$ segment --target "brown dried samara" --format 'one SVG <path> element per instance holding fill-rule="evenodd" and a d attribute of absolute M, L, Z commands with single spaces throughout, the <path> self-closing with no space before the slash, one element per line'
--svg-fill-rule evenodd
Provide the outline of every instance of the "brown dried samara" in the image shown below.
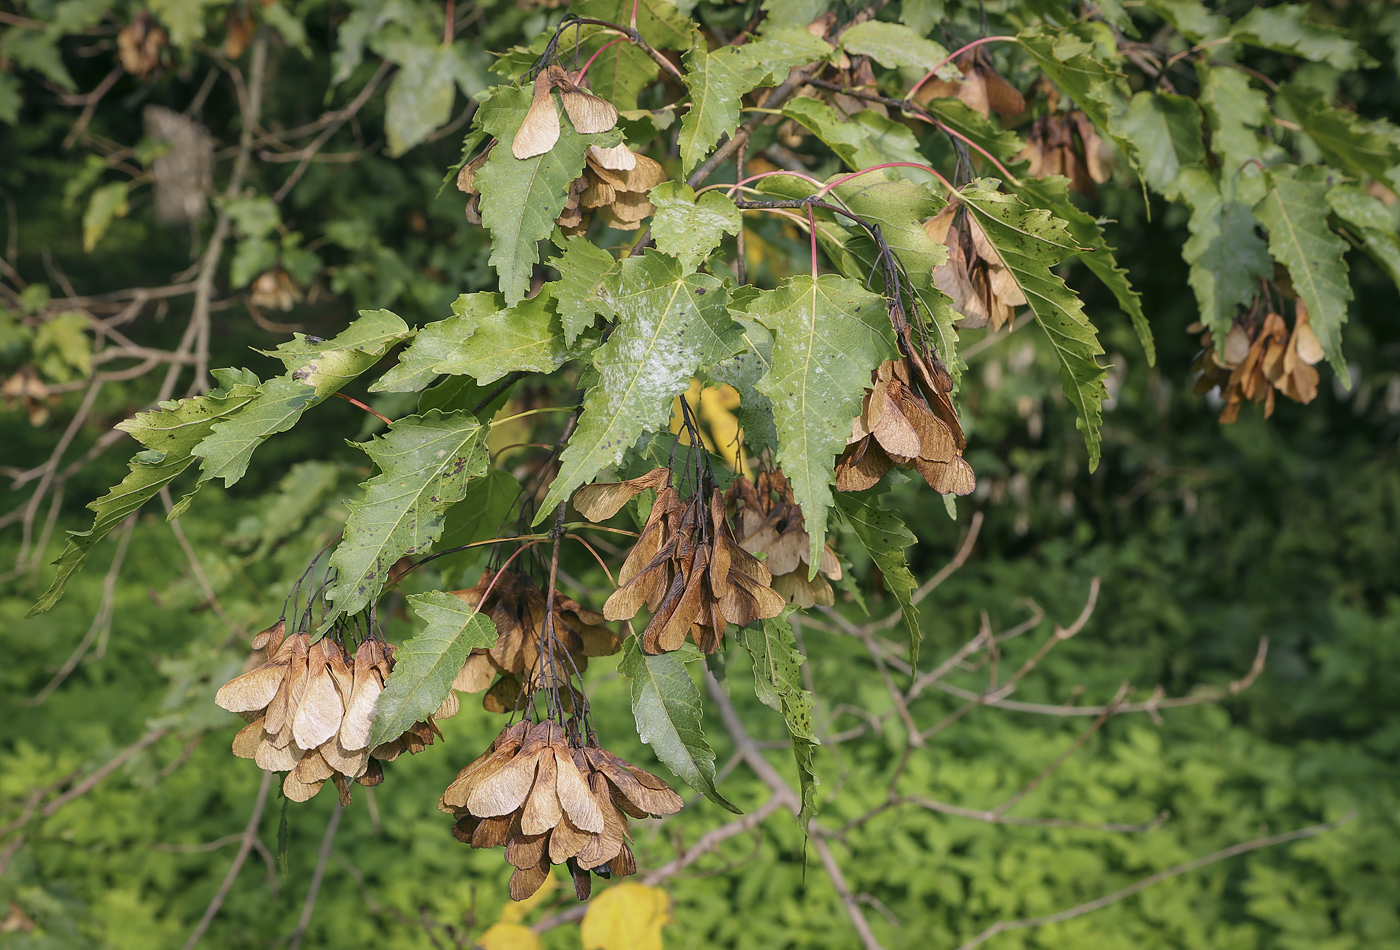
<path fill-rule="evenodd" d="M 288 800 L 305 801 L 317 794 L 328 778 L 334 781 L 343 804 L 350 802 L 349 780 L 372 787 L 384 780 L 380 761 L 391 761 L 403 752 L 419 753 L 441 735 L 433 719 L 448 717 L 457 711 L 455 697 L 449 697 L 426 722 L 417 723 L 401 736 L 370 749 L 368 744 L 377 701 L 393 665 L 391 645 L 375 638 L 365 639 L 351 656 L 333 634 L 312 643 L 309 633 L 286 634 L 285 621 L 280 621 L 254 638 L 253 649 L 266 651 L 264 663 L 226 683 L 216 694 L 216 704 L 243 717 L 249 724 L 233 739 L 233 751 L 239 757 L 253 759 L 263 770 L 286 773 L 282 789 Z"/>
<path fill-rule="evenodd" d="M 553 634 L 568 657 L 546 657 L 542 648 L 547 596 L 528 575 L 509 571 L 497 572 L 487 569 L 473 588 L 451 592 L 470 606 L 487 615 L 495 625 L 499 636 L 493 648 L 472 650 L 452 686 L 456 690 L 473 693 L 488 690 L 482 704 L 491 712 L 509 712 L 522 707 L 524 696 L 533 689 L 564 685 L 573 672 L 582 673 L 587 667 L 587 658 L 613 654 L 620 648 L 620 640 L 605 623 L 605 616 L 584 608 L 575 601 L 555 591 Z"/>
<path fill-rule="evenodd" d="M 588 485 L 575 494 L 575 507 L 590 520 L 600 520 L 616 512 L 626 500 L 645 490 L 656 489 L 656 499 L 643 529 L 618 574 L 618 588 L 604 604 L 603 613 L 607 620 L 632 619 L 644 604 L 654 613 L 640 638 L 643 651 L 654 654 L 678 649 L 689 636 L 705 654 L 718 649 L 728 622 L 740 626 L 779 614 L 786 602 L 772 587 L 772 575 L 765 566 L 740 546 L 725 516 L 723 497 L 717 488 L 711 489 L 707 507 L 703 490 L 685 500 L 670 485 L 670 471 L 662 467 L 631 481 Z"/>
<path fill-rule="evenodd" d="M 591 889 L 590 872 L 605 877 L 635 874 L 636 862 L 630 847 L 627 817 L 657 817 L 678 811 L 684 801 L 661 780 L 592 743 L 580 744 L 568 736 L 558 723 L 521 721 L 505 729 L 482 755 L 459 772 L 442 796 L 437 807 L 457 819 L 453 836 L 475 848 L 505 847 L 506 861 L 515 867 L 509 886 L 512 900 L 524 900 L 540 888 L 554 864 L 565 864 L 572 874 L 578 899 L 586 899 Z"/>
<path fill-rule="evenodd" d="M 843 491 L 858 491 L 872 487 L 894 466 L 916 470 L 935 491 L 944 494 L 969 495 L 975 488 L 975 475 L 961 453 L 967 444 L 946 389 L 919 356 L 903 360 L 885 361 L 873 373 L 873 385 L 863 398 L 861 414 L 853 420 L 851 438 L 836 467 L 836 487 Z"/>
<path fill-rule="evenodd" d="M 980 224 L 955 201 L 923 225 L 930 239 L 948 247 L 949 260 L 933 269 L 934 284 L 952 299 L 954 308 L 962 315 L 956 326 L 970 329 L 988 326 L 995 332 L 1012 319 L 1015 307 L 1026 305 L 1027 300 L 1000 255 L 988 240 Z"/>
<path fill-rule="evenodd" d="M 828 580 L 839 580 L 842 575 L 840 564 L 829 544 L 823 548 L 816 576 L 810 577 L 810 540 L 800 506 L 794 500 L 789 482 L 779 470 L 762 469 L 753 481 L 741 476 L 734 480 L 726 496 L 735 521 L 740 546 L 752 554 L 766 553 L 763 564 L 773 575 L 772 588 L 785 597 L 789 604 L 802 608 L 809 608 L 815 605 L 830 606 L 834 604 L 834 593 Z"/>
<path fill-rule="evenodd" d="M 1225 424 L 1236 422 L 1244 400 L 1265 404 L 1265 419 L 1273 414 L 1276 391 L 1297 402 L 1306 404 L 1316 398 L 1320 376 L 1314 365 L 1323 358 L 1322 346 L 1310 326 L 1307 308 L 1301 299 L 1296 302 L 1294 327 L 1291 335 L 1282 316 L 1272 310 L 1259 322 L 1237 319 L 1226 338 L 1223 357 L 1217 353 L 1210 330 L 1205 331 L 1201 339 L 1205 348 L 1191 368 L 1202 373 L 1195 388 L 1199 395 L 1219 386 L 1225 403 L 1218 421 Z M 1203 329 L 1199 324 L 1193 324 L 1193 332 Z"/>

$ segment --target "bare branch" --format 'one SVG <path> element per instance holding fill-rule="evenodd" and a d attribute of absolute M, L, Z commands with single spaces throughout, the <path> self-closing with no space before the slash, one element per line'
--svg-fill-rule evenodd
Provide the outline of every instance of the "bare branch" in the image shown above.
<path fill-rule="evenodd" d="M 249 821 L 242 834 L 242 843 L 220 887 L 208 906 L 196 927 L 184 945 L 182 950 L 190 950 L 197 945 L 224 902 L 237 876 L 253 847 L 271 786 L 274 773 L 264 772 L 260 788 Z"/>
<path fill-rule="evenodd" d="M 332 848 L 334 838 L 345 809 L 337 803 L 333 810 L 325 831 L 308 893 L 295 931 L 290 942 L 290 950 L 299 950 L 310 922 Z"/>

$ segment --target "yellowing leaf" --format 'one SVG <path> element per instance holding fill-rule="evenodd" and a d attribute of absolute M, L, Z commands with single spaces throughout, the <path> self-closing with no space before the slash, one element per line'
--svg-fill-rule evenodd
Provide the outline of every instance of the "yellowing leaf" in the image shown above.
<path fill-rule="evenodd" d="M 492 925 L 474 944 L 482 950 L 539 950 L 543 946 L 540 936 L 526 926 L 518 923 L 501 922 Z"/>
<path fill-rule="evenodd" d="M 634 883 L 620 883 L 595 896 L 581 924 L 581 937 L 585 950 L 662 950 L 661 930 L 671 919 L 669 898 L 660 888 Z"/>

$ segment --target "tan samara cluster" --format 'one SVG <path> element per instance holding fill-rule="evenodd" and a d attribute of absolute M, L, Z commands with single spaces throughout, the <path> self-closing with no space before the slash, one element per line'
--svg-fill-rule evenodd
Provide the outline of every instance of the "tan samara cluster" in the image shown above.
<path fill-rule="evenodd" d="M 1203 373 L 1194 388 L 1199 395 L 1219 386 L 1225 403 L 1218 421 L 1226 424 L 1236 422 L 1243 402 L 1264 403 L 1266 419 L 1273 414 L 1277 392 L 1299 403 L 1309 403 L 1316 397 L 1320 376 L 1314 365 L 1324 357 L 1320 342 L 1309 324 L 1309 315 L 1304 302 L 1297 300 L 1294 327 L 1290 333 L 1283 317 L 1272 310 L 1260 321 L 1236 320 L 1227 336 L 1223 356 L 1217 352 L 1211 332 L 1205 329 L 1201 341 L 1205 348 L 1191 369 Z M 1205 328 L 1197 322 L 1189 329 L 1199 333 Z"/>
<path fill-rule="evenodd" d="M 439 801 L 439 809 L 456 817 L 453 836 L 475 848 L 504 847 L 507 862 L 515 868 L 508 887 L 513 900 L 524 900 L 539 889 L 555 864 L 565 864 L 571 872 L 579 900 L 587 899 L 591 886 L 590 874 L 628 876 L 636 871 L 636 862 L 629 844 L 628 818 L 658 817 L 678 812 L 684 801 L 661 780 L 592 743 L 582 744 L 571 740 L 557 722 L 532 723 L 522 720 L 505 729 L 481 756 L 461 770 Z"/>
<path fill-rule="evenodd" d="M 937 78 L 929 80 L 916 92 L 915 101 L 921 105 L 937 97 L 955 97 L 974 110 L 988 117 L 992 111 L 1000 115 L 1017 115 L 1026 110 L 1025 97 L 996 70 L 986 47 L 975 47 L 958 56 L 954 61 L 963 74 L 961 81 L 949 81 Z"/>
<path fill-rule="evenodd" d="M 1098 135 L 1084 111 L 1075 109 L 1068 112 L 1053 112 L 1036 117 L 1026 135 L 1026 146 L 1016 158 L 1030 162 L 1029 174 L 1034 177 L 1063 176 L 1069 179 L 1071 189 L 1089 196 L 1097 196 L 1097 185 L 1111 178 L 1112 150 Z"/>
<path fill-rule="evenodd" d="M 724 501 L 719 490 L 699 491 L 686 500 L 672 487 L 670 469 L 660 468 L 625 482 L 597 483 L 578 489 L 573 503 L 582 516 L 596 522 L 611 517 L 631 498 L 646 490 L 656 490 L 656 497 L 646 523 L 617 576 L 618 588 L 604 604 L 603 615 L 608 620 L 632 619 L 644 604 L 654 613 L 640 639 L 643 651 L 653 654 L 677 650 L 688 637 L 707 655 L 718 649 L 728 623 L 741 626 L 779 614 L 787 601 L 772 588 L 772 575 L 766 566 L 740 546 L 725 516 Z"/>
<path fill-rule="evenodd" d="M 473 650 L 452 685 L 455 690 L 471 693 L 486 691 L 482 703 L 488 711 L 504 713 L 524 708 L 526 695 L 537 689 L 565 685 L 571 675 L 583 673 L 590 658 L 616 653 L 622 642 L 605 623 L 604 616 L 580 606 L 576 601 L 555 591 L 553 630 L 557 643 L 568 656 L 547 659 L 542 648 L 547 602 L 546 593 L 527 575 L 509 571 L 486 570 L 476 586 L 451 593 L 490 618 L 499 633 L 494 647 Z"/>
<path fill-rule="evenodd" d="M 836 467 L 836 487 L 843 491 L 858 491 L 873 487 L 893 467 L 916 470 L 934 490 L 944 494 L 968 495 L 975 489 L 975 474 L 961 454 L 967 443 L 947 392 L 948 387 L 935 380 L 921 357 L 884 361 L 873 373 L 873 387 L 863 397 L 861 414 L 853 420 L 852 433 Z"/>
<path fill-rule="evenodd" d="M 588 146 L 583 173 L 570 184 L 565 205 L 555 221 L 565 233 L 582 233 L 594 212 L 609 225 L 620 230 L 634 230 L 656 210 L 648 198 L 650 190 L 667 178 L 661 164 L 621 144 L 611 147 Z M 572 125 L 580 134 L 600 133 L 615 127 L 619 113 L 611 103 L 582 89 L 568 72 L 556 64 L 539 71 L 533 84 L 533 100 L 511 144 L 512 156 L 521 161 L 546 153 L 557 144 L 562 128 L 553 95 L 556 90 Z M 470 196 L 465 213 L 470 222 L 480 225 L 480 194 L 476 187 L 476 175 L 489 159 L 494 143 L 460 169 L 457 188 Z"/>
<path fill-rule="evenodd" d="M 811 539 L 806 530 L 801 508 L 794 500 L 790 484 L 780 470 L 766 468 L 759 471 L 753 481 L 741 475 L 733 481 L 726 495 L 731 515 L 738 527 L 736 532 L 741 548 L 753 554 L 765 553 L 763 564 L 773 575 L 772 587 L 792 605 L 805 609 L 816 605 L 830 606 L 834 605 L 834 593 L 829 581 L 841 579 L 842 570 L 834 552 L 829 545 L 823 546 L 815 578 L 810 576 Z"/>
<path fill-rule="evenodd" d="M 962 315 L 956 326 L 967 329 L 989 327 L 995 332 L 1012 320 L 1015 308 L 1026 305 L 1027 300 L 1000 255 L 988 240 L 982 226 L 956 200 L 924 224 L 925 231 L 933 242 L 944 244 L 948 250 L 948 261 L 933 269 L 934 284 L 952 299 L 954 308 Z"/>
<path fill-rule="evenodd" d="M 446 717 L 458 711 L 453 694 L 428 721 L 417 723 L 402 735 L 372 748 L 368 747 L 378 697 L 393 666 L 391 644 L 367 637 L 352 656 L 332 634 L 312 643 L 310 633 L 286 634 L 286 621 L 280 621 L 254 638 L 253 649 L 267 652 L 264 663 L 226 683 L 217 693 L 216 704 L 241 716 L 248 724 L 234 737 L 233 750 L 237 756 L 251 759 L 268 772 L 286 772 L 282 790 L 288 799 L 300 802 L 315 796 L 329 778 L 336 785 L 342 804 L 350 803 L 349 781 L 370 787 L 383 781 L 382 761 L 391 761 L 403 752 L 418 753 L 440 736 L 433 719 Z"/>

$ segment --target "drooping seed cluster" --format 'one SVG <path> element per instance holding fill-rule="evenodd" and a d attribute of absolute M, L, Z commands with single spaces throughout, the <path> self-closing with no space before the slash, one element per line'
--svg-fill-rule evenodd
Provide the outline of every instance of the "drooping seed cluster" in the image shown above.
<path fill-rule="evenodd" d="M 670 469 L 660 468 L 630 481 L 589 485 L 575 493 L 574 506 L 589 520 L 602 520 L 617 512 L 627 500 L 645 490 L 655 489 L 656 497 L 646 523 L 617 576 L 619 587 L 604 604 L 603 615 L 608 620 L 632 619 L 645 604 L 654 614 L 641 636 L 641 649 L 652 654 L 677 650 L 689 637 L 706 654 L 718 649 L 728 623 L 744 626 L 756 620 L 776 616 L 785 607 L 785 599 L 772 588 L 772 572 L 739 545 L 725 516 L 723 497 L 718 489 L 700 490 L 686 500 L 670 484 Z"/>
<path fill-rule="evenodd" d="M 251 759 L 268 772 L 285 772 L 282 791 L 290 801 L 305 801 L 317 794 L 328 779 L 335 783 L 343 805 L 350 801 L 349 781 L 372 787 L 383 781 L 382 761 L 391 761 L 403 752 L 418 753 L 441 734 L 432 719 L 416 724 L 400 736 L 371 748 L 368 744 L 377 701 L 393 665 L 391 644 L 367 637 L 352 656 L 333 634 L 313 643 L 308 632 L 286 634 L 286 621 L 280 621 L 254 638 L 254 650 L 266 650 L 267 659 L 260 665 L 226 683 L 216 694 L 216 704 L 241 716 L 248 723 L 232 741 L 235 755 Z M 436 715 L 445 716 L 456 712 L 455 697 L 450 697 Z"/>
<path fill-rule="evenodd" d="M 604 616 L 581 607 L 576 601 L 555 591 L 553 631 L 558 646 L 568 657 L 550 656 L 542 649 L 548 597 L 528 575 L 510 571 L 485 571 L 476 586 L 451 593 L 490 618 L 499 633 L 494 647 L 473 650 L 452 683 L 455 690 L 471 693 L 487 691 L 482 703 L 489 712 L 509 712 L 524 708 L 524 696 L 535 689 L 561 686 L 573 674 L 580 674 L 587 668 L 588 658 L 615 654 L 622 642 L 604 622 Z"/>
<path fill-rule="evenodd" d="M 839 580 L 842 575 L 841 566 L 829 544 L 822 548 L 816 577 L 810 577 L 811 540 L 806 530 L 801 508 L 794 500 L 790 483 L 780 470 L 766 468 L 758 472 L 755 482 L 743 476 L 736 477 L 726 494 L 730 512 L 738 526 L 736 533 L 743 549 L 753 554 L 766 553 L 763 565 L 773 575 L 772 587 L 792 605 L 802 608 L 834 605 L 834 593 L 828 580 Z"/>
<path fill-rule="evenodd" d="M 1307 307 L 1300 298 L 1296 303 L 1294 326 L 1291 333 L 1281 315 L 1271 310 L 1261 320 L 1241 319 L 1233 324 L 1226 338 L 1223 355 L 1217 351 L 1211 331 L 1205 330 L 1201 339 L 1204 349 L 1191 368 L 1202 374 L 1195 387 L 1199 395 L 1219 385 L 1225 404 L 1219 418 L 1222 423 L 1234 423 L 1244 402 L 1265 403 L 1265 418 L 1273 414 L 1276 392 L 1305 405 L 1316 397 L 1320 375 L 1313 366 L 1323 358 L 1322 346 L 1310 325 Z M 1189 328 L 1200 333 L 1204 328 L 1198 323 Z"/>
<path fill-rule="evenodd" d="M 944 494 L 968 495 L 975 487 L 975 475 L 961 454 L 967 443 L 945 388 L 938 386 L 925 366 L 917 365 L 911 375 L 910 360 L 884 361 L 873 374 L 873 385 L 863 398 L 861 414 L 853 420 L 851 436 L 836 468 L 836 486 L 843 491 L 857 491 L 873 487 L 893 466 L 916 470 L 934 490 Z"/>
<path fill-rule="evenodd" d="M 509 884 L 512 900 L 523 900 L 540 888 L 554 864 L 566 864 L 573 878 L 578 898 L 586 899 L 591 888 L 590 872 L 603 877 L 631 875 L 637 868 L 630 846 L 627 817 L 657 817 L 678 811 L 684 802 L 662 781 L 594 744 L 577 742 L 557 723 L 520 721 L 504 730 L 481 756 L 461 770 L 439 801 L 439 809 L 455 816 L 454 836 L 475 848 L 504 847 L 507 862 L 515 868 Z"/>

